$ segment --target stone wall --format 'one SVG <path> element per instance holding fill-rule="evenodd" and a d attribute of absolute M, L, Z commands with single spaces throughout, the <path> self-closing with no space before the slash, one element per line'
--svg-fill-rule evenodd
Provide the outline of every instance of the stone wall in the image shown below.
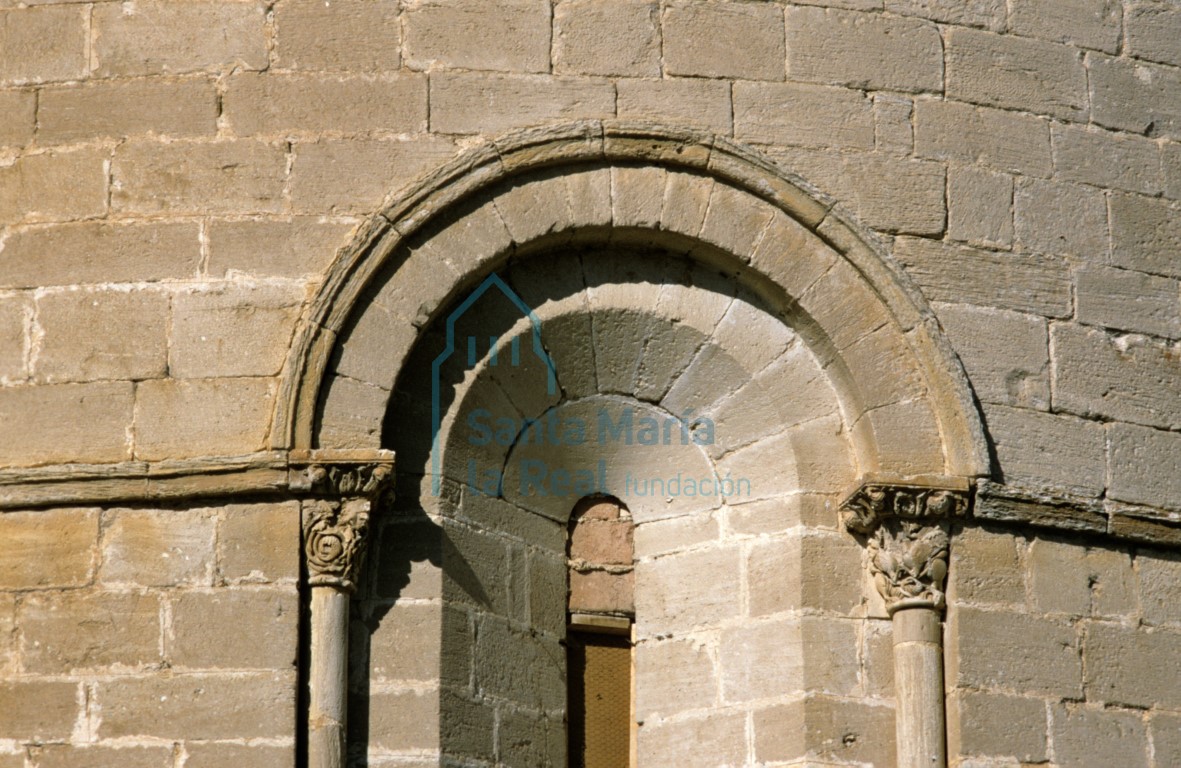
<path fill-rule="evenodd" d="M 0 766 L 170 766 L 293 765 L 297 697 L 296 668 L 299 616 L 298 514 L 289 504 L 233 504 L 202 508 L 65 508 L 0 514 L 0 722 Z"/>
<path fill-rule="evenodd" d="M 0 3 L 0 468 L 0 768 L 127 764 L 173 768 L 293 764 L 297 736 L 298 512 L 293 502 L 200 500 L 79 507 L 62 500 L 32 504 L 17 486 L 36 473 L 151 473 L 175 460 L 254 454 L 278 447 L 269 442 L 283 367 L 301 318 L 338 251 L 360 238 L 364 222 L 417 176 L 507 130 L 581 119 L 637 119 L 708 130 L 765 154 L 818 189 L 879 240 L 925 297 L 966 370 L 994 449 L 993 483 L 981 486 L 976 513 L 999 527 L 968 528 L 954 537 L 947 632 L 950 751 L 966 767 L 1045 761 L 1053 765 L 1181 764 L 1181 716 L 1168 661 L 1181 635 L 1173 593 L 1181 481 L 1181 9 L 1164 0 L 982 0 L 970 4 L 897 0 L 802 2 L 583 0 L 332 0 Z M 848 685 L 802 684 L 813 700 L 758 701 L 742 717 L 807 725 L 797 743 L 744 743 L 751 760 L 845 759 L 825 746 L 860 708 L 889 707 L 888 628 L 868 582 L 832 588 L 803 571 L 800 605 L 779 606 L 804 626 L 855 625 L 846 640 L 857 661 Z M 833 561 L 846 576 L 860 566 L 827 497 L 826 517 L 734 507 L 719 518 L 746 588 L 788 563 Z M 374 716 L 357 720 L 376 755 L 409 759 L 438 748 L 438 644 L 424 644 L 419 667 L 376 667 L 353 687 Z M 390 659 L 408 627 L 415 642 L 441 634 L 450 617 L 429 542 L 367 588 L 363 622 L 384 611 Z M 403 542 L 394 520 L 380 533 L 372 569 Z M 676 531 L 688 553 L 651 560 L 657 570 L 694 555 L 697 533 Z M 405 713 L 423 714 L 430 734 L 404 732 Z M 718 718 L 717 743 L 735 723 Z M 889 760 L 853 750 L 848 760 Z"/>

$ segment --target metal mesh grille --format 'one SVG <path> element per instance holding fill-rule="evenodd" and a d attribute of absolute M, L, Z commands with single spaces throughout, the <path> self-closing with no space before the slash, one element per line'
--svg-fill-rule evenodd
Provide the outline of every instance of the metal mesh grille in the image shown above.
<path fill-rule="evenodd" d="M 630 760 L 631 698 L 631 645 L 625 638 L 573 632 L 569 636 L 570 768 L 628 768 Z"/>

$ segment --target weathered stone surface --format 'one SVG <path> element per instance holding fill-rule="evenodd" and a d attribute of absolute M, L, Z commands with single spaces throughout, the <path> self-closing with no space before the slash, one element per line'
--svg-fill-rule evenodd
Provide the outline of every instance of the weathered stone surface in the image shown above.
<path fill-rule="evenodd" d="M 170 598 L 171 620 L 165 651 L 173 667 L 192 669 L 289 669 L 295 666 L 298 628 L 298 594 L 294 589 L 280 590 L 221 589 L 210 592 L 187 592 Z"/>
<path fill-rule="evenodd" d="M 788 84 L 749 83 L 739 81 L 733 88 L 735 138 L 744 141 L 809 146 L 862 148 L 869 149 L 874 146 L 874 127 L 871 101 L 857 91 L 819 86 Z"/>
<path fill-rule="evenodd" d="M 849 615 L 861 605 L 863 590 L 862 549 L 848 536 L 816 534 L 761 541 L 751 546 L 746 563 L 750 615 L 761 616 L 792 610 L 810 609 Z"/>
<path fill-rule="evenodd" d="M 777 6 L 766 4 L 720 4 L 690 0 L 672 5 L 664 10 L 662 18 L 662 49 L 665 70 L 668 74 L 711 77 L 740 77 L 746 79 L 783 80 L 785 59 L 783 11 Z M 735 50 L 743 50 L 743 57 L 734 57 Z"/>
<path fill-rule="evenodd" d="M 262 277 L 297 277 L 321 272 L 331 261 L 353 225 L 349 220 L 332 220 L 314 216 L 299 216 L 279 219 L 223 220 L 214 218 L 206 228 L 209 256 L 206 268 L 211 277 L 229 277 L 233 272 Z"/>
<path fill-rule="evenodd" d="M 790 79 L 867 89 L 912 92 L 941 90 L 943 86 L 942 45 L 938 29 L 934 24 L 912 19 L 807 7 L 788 9 L 786 13 L 787 33 L 787 66 Z"/>
<path fill-rule="evenodd" d="M 659 11 L 658 4 L 647 0 L 565 0 L 556 4 L 554 10 L 554 72 L 564 74 L 575 74 L 658 77 L 661 73 L 658 22 Z"/>
<path fill-rule="evenodd" d="M 195 223 L 177 222 L 113 224 L 86 221 L 86 223 L 28 227 L 11 232 L 0 246 L 0 284 L 13 287 L 40 287 L 81 283 L 157 281 L 162 279 L 195 277 L 200 258 L 199 226 Z"/>
<path fill-rule="evenodd" d="M 915 104 L 915 152 L 921 157 L 983 164 L 997 170 L 1048 177 L 1052 167 L 1049 122 L 1033 116 L 945 101 L 917 100 Z"/>
<path fill-rule="evenodd" d="M 536 633 L 527 634 L 508 627 L 502 620 L 489 618 L 482 620 L 478 628 L 473 660 L 477 690 L 482 690 L 491 695 L 510 700 L 531 709 L 555 709 L 565 704 L 565 691 L 562 683 L 565 672 L 564 654 L 556 639 L 542 637 Z"/>
<path fill-rule="evenodd" d="M 1105 195 L 1100 191 L 1081 185 L 1031 179 L 1024 179 L 1017 183 L 1014 198 L 1014 211 L 1017 243 L 1028 250 L 1046 253 L 1078 256 L 1091 261 L 1101 263 L 1107 260 L 1109 244 Z"/>
<path fill-rule="evenodd" d="M 23 662 L 27 671 L 36 674 L 58 674 L 115 667 L 143 668 L 160 662 L 160 602 L 157 596 L 129 593 L 85 593 L 75 591 L 55 594 L 30 595 L 22 602 L 20 620 L 23 639 Z"/>
<path fill-rule="evenodd" d="M 1042 699 L 971 692 L 953 693 L 948 700 L 948 752 L 958 756 L 1007 757 L 1021 762 L 1038 763 L 1046 760 L 1047 744 L 1046 704 Z"/>
<path fill-rule="evenodd" d="M 446 623 L 442 617 L 445 610 L 442 606 L 418 603 L 393 606 L 383 617 L 381 626 L 369 637 L 370 671 L 376 679 L 394 681 L 435 681 L 441 675 L 442 631 Z M 369 634 L 369 628 L 361 624 L 361 630 Z M 466 616 L 461 619 L 466 626 Z"/>
<path fill-rule="evenodd" d="M 929 300 L 972 304 L 1032 313 L 1052 317 L 1066 317 L 1072 313 L 1070 271 L 1063 259 L 1052 256 L 1008 254 L 953 246 L 917 238 L 899 238 L 895 243 L 894 256 L 902 262 Z"/>
<path fill-rule="evenodd" d="M 636 683 L 636 718 L 641 721 L 670 716 L 682 711 L 709 708 L 715 705 L 718 691 L 715 668 L 710 647 L 698 639 L 642 642 L 635 647 Z"/>
<path fill-rule="evenodd" d="M 1077 616 L 1131 614 L 1135 602 L 1135 589 L 1131 558 L 1124 552 L 1101 550 L 1087 550 L 1074 544 L 1038 538 L 1030 545 L 1028 561 L 1031 606 L 1042 613 L 1065 613 Z"/>
<path fill-rule="evenodd" d="M 1181 559 L 1172 553 L 1143 551 L 1137 555 L 1137 581 L 1139 588 L 1140 602 L 1144 621 L 1150 624 L 1174 624 L 1181 623 Z"/>
<path fill-rule="evenodd" d="M 173 212 L 210 213 L 277 212 L 283 207 L 281 199 L 286 171 L 287 158 L 283 147 L 254 141 L 239 140 L 230 142 L 196 143 L 161 143 L 142 141 L 125 143 L 116 152 L 111 171 L 113 180 L 112 205 L 122 210 L 141 213 Z"/>
<path fill-rule="evenodd" d="M 305 296 L 303 285 L 268 284 L 248 285 L 223 284 L 210 291 L 179 291 L 173 298 L 171 343 L 169 349 L 169 373 L 176 378 L 202 378 L 224 376 L 270 376 L 279 373 Z"/>
<path fill-rule="evenodd" d="M 737 589 L 740 552 L 734 548 L 714 548 L 695 552 L 675 554 L 636 564 L 637 633 L 641 638 L 660 634 L 674 634 L 717 622 L 740 613 Z M 693 575 L 709 571 L 720 575 L 704 585 Z"/>
<path fill-rule="evenodd" d="M 876 128 L 876 146 L 878 150 L 898 155 L 907 156 L 912 154 L 914 146 L 912 117 L 913 113 L 913 103 L 911 99 L 890 94 L 878 93 L 873 98 Z"/>
<path fill-rule="evenodd" d="M 217 740 L 264 738 L 292 738 L 294 734 L 295 700 L 296 687 L 294 673 L 263 672 L 230 676 L 174 674 L 166 676 L 114 678 L 97 684 L 96 699 L 104 714 L 98 728 L 98 738 L 117 738 L 131 736 L 152 736 L 169 739 Z"/>
<path fill-rule="evenodd" d="M 939 304 L 936 309 L 939 320 L 964 365 L 973 389 L 982 401 L 1036 409 L 1047 409 L 1050 402 L 1050 371 L 1047 324 L 1041 317 L 1007 311 L 956 304 Z"/>
<path fill-rule="evenodd" d="M 100 578 L 103 583 L 125 583 L 151 587 L 182 585 L 210 585 L 212 577 L 216 521 L 209 512 L 200 510 L 178 511 L 124 509 L 107 513 L 105 517 Z"/>
<path fill-rule="evenodd" d="M 1111 473 L 1109 495 L 1116 499 L 1153 506 L 1181 507 L 1181 435 L 1133 425 L 1113 424 L 1109 429 Z"/>
<path fill-rule="evenodd" d="M 999 32 L 1005 27 L 1007 14 L 1006 3 L 1002 0 L 973 0 L 966 2 L 959 0 L 885 0 L 885 8 L 889 11 L 900 14 L 918 16 L 945 23 L 984 28 Z M 879 5 L 869 2 L 868 9 L 876 9 Z"/>
<path fill-rule="evenodd" d="M 398 21 L 398 7 L 392 4 L 359 0 L 336 0 L 328 5 L 318 0 L 286 0 L 275 5 L 276 57 L 279 67 L 306 70 L 396 70 L 400 64 L 400 25 Z"/>
<path fill-rule="evenodd" d="M 46 221 L 61 221 L 102 215 L 107 211 L 108 179 L 106 167 L 108 151 L 83 148 L 71 151 L 50 151 L 20 157 L 10 165 L 0 167 L 0 224 Z"/>
<path fill-rule="evenodd" d="M 1149 194 L 1161 193 L 1164 189 L 1159 146 L 1147 138 L 1087 129 L 1080 127 L 1054 125 L 1052 132 L 1056 176 L 1061 178 L 1099 186 Z"/>
<path fill-rule="evenodd" d="M 88 584 L 92 580 L 96 558 L 94 550 L 98 541 L 98 514 L 96 510 L 82 509 L 61 509 L 35 512 L 11 512 L 0 515 L 0 538 L 6 543 L 0 550 L 0 588 L 14 590 L 46 588 L 79 587 Z"/>
<path fill-rule="evenodd" d="M 1068 621 L 1044 618 L 1007 611 L 988 611 L 958 606 L 950 615 L 947 657 L 949 661 L 948 684 L 991 690 L 1018 690 L 1029 694 L 1079 698 L 1082 694 L 1082 656 L 1076 630 Z"/>
<path fill-rule="evenodd" d="M 1181 283 L 1177 279 L 1153 276 L 1138 272 L 1095 266 L 1086 266 L 1075 272 L 1076 288 L 1077 318 L 1083 323 L 1134 332 L 1148 333 L 1169 338 L 1181 338 Z"/>
<path fill-rule="evenodd" d="M 1114 265 L 1155 274 L 1181 278 L 1181 261 L 1175 257 L 1181 248 L 1181 210 L 1170 205 L 1166 202 L 1136 195 L 1113 193 L 1110 198 L 1110 206 L 1112 237 L 1112 261 Z"/>
<path fill-rule="evenodd" d="M 117 747 L 97 745 L 47 745 L 41 749 L 37 764 L 39 768 L 106 768 L 116 764 L 122 768 L 167 768 L 173 761 L 173 749 L 168 746 L 139 746 Z M 186 765 L 193 765 L 191 759 Z M 23 764 L 15 768 L 23 768 Z"/>
<path fill-rule="evenodd" d="M 751 625 L 724 632 L 720 640 L 721 691 L 724 701 L 734 702 L 773 697 L 804 691 L 851 695 L 858 684 L 857 621 L 807 616 Z"/>
<path fill-rule="evenodd" d="M 35 125 L 36 96 L 34 90 L 0 90 L 0 147 L 9 146 L 22 146 L 32 137 Z"/>
<path fill-rule="evenodd" d="M 1016 539 L 1011 534 L 991 531 L 982 528 L 968 527 L 956 534 L 950 554 L 947 594 L 948 600 L 957 603 L 973 603 L 1022 605 L 1025 601 L 1025 580 L 1019 557 Z"/>
<path fill-rule="evenodd" d="M 549 120 L 567 120 L 608 117 L 614 115 L 614 88 L 606 80 L 545 77 L 479 75 L 468 73 L 432 75 L 430 86 L 430 123 L 433 130 L 443 133 L 496 133 Z"/>
<path fill-rule="evenodd" d="M 422 172 L 441 164 L 455 154 L 455 145 L 448 139 L 425 135 L 407 140 L 326 140 L 295 144 L 295 154 L 289 187 L 293 205 L 297 210 L 320 213 L 350 213 L 367 214 L 377 209 L 388 195 L 404 187 Z"/>
<path fill-rule="evenodd" d="M 125 9 L 121 6 L 103 5 L 95 9 L 91 19 L 94 40 L 92 52 L 96 74 L 102 76 L 122 76 L 203 71 L 228 71 L 234 68 L 257 70 L 265 68 L 268 64 L 265 9 L 262 3 L 205 1 L 172 3 L 150 0 Z"/>
<path fill-rule="evenodd" d="M 1135 57 L 1177 65 L 1181 65 L 1181 53 L 1175 44 L 1181 33 L 1181 11 L 1171 4 L 1156 2 L 1134 2 L 1127 10 L 1125 21 L 1129 52 Z"/>
<path fill-rule="evenodd" d="M 1069 325 L 1058 325 L 1051 331 L 1051 343 L 1055 351 L 1054 381 L 1055 403 L 1060 409 L 1076 414 L 1175 429 L 1181 426 L 1181 405 L 1176 397 L 1181 381 L 1181 363 L 1172 347 L 1134 337 L 1112 338 L 1101 331 Z"/>
<path fill-rule="evenodd" d="M 0 296 L 0 383 L 5 384 L 25 380 L 27 376 L 27 358 L 29 345 L 26 328 L 33 316 L 33 303 L 30 296 L 22 294 L 11 294 L 7 296 Z"/>
<path fill-rule="evenodd" d="M 160 290 L 95 290 L 42 293 L 37 302 L 37 323 L 40 330 L 40 342 L 32 372 L 37 380 L 52 383 L 118 379 L 136 380 L 163 377 L 167 369 L 169 295 Z"/>
<path fill-rule="evenodd" d="M 478 0 L 462 0 L 450 3 L 432 2 L 418 4 L 403 13 L 406 65 L 414 69 L 449 68 L 519 72 L 547 72 L 550 60 L 550 29 L 548 4 L 533 0 L 498 0 L 494 3 L 485 3 Z"/>
<path fill-rule="evenodd" d="M 1009 29 L 1018 35 L 1031 37 L 1114 53 L 1120 44 L 1122 9 L 1120 3 L 1108 0 L 1018 0 L 1012 4 L 1009 14 Z"/>
<path fill-rule="evenodd" d="M 252 453 L 261 449 L 270 417 L 274 391 L 273 381 L 263 378 L 183 379 L 152 380 L 139 385 L 136 396 L 136 457 L 149 460 L 204 455 L 232 455 Z"/>
<path fill-rule="evenodd" d="M 127 428 L 132 422 L 133 386 L 128 382 L 46 385 L 0 388 L 0 423 L 4 423 L 7 439 L 0 442 L 0 460 L 11 466 L 28 466 L 68 461 L 113 462 L 129 458 Z M 76 424 L 87 424 L 87 429 L 78 431 Z"/>
<path fill-rule="evenodd" d="M 70 737 L 80 706 L 80 683 L 26 679 L 0 682 L 0 732 L 4 733 L 6 738 L 24 741 L 64 741 Z M 36 702 L 36 706 L 29 706 L 29 702 Z"/>
<path fill-rule="evenodd" d="M 1084 116 L 1087 103 L 1087 79 L 1080 52 L 1071 47 L 960 28 L 952 28 L 947 35 L 947 96 L 961 100 L 991 106 L 1028 111 L 1066 119 L 1078 119 Z"/>
<path fill-rule="evenodd" d="M 1181 143 L 1163 143 L 1161 147 L 1162 157 L 1162 166 L 1165 178 L 1165 196 L 1174 200 L 1181 200 Z"/>
<path fill-rule="evenodd" d="M 186 768 L 236 768 L 247 764 L 253 768 L 286 768 L 295 762 L 295 748 L 290 746 L 248 745 L 228 743 L 190 743 L 185 746 L 187 756 L 185 764 Z"/>
<path fill-rule="evenodd" d="M 1178 763 L 1181 759 L 1181 717 L 1173 713 L 1161 712 L 1154 712 L 1149 721 L 1154 760 L 1154 766 L 1161 767 Z"/>
<path fill-rule="evenodd" d="M 989 431 L 995 443 L 1001 470 L 1007 482 L 1035 486 L 1047 485 L 1090 496 L 1097 496 L 1104 487 L 1106 471 L 1106 441 L 1104 427 L 1100 424 L 1065 415 L 1049 414 L 1022 409 L 1015 409 L 997 405 L 984 407 Z"/>
<path fill-rule="evenodd" d="M 803 759 L 802 765 L 823 765 L 835 759 L 847 764 L 894 765 L 895 761 L 894 739 L 889 736 L 895 716 L 894 708 L 880 704 L 825 696 L 809 696 L 800 700 L 756 710 L 753 717 L 755 755 L 760 762 L 776 762 Z"/>
<path fill-rule="evenodd" d="M 1014 232 L 1013 217 L 1013 178 L 1007 174 L 995 173 L 983 168 L 954 165 L 948 169 L 947 188 L 948 220 L 948 236 L 977 246 L 1005 248 L 1012 245 Z"/>
<path fill-rule="evenodd" d="M 88 9 L 72 5 L 60 5 L 0 10 L 0 50 L 5 51 L 0 61 L 0 83 L 9 84 L 33 83 L 82 78 L 87 72 L 87 25 Z"/>
<path fill-rule="evenodd" d="M 858 218 L 867 225 L 879 230 L 925 235 L 936 235 L 943 232 L 945 221 L 944 203 L 946 186 L 945 171 L 941 163 L 910 160 L 901 160 L 879 155 L 860 155 L 846 160 L 845 167 L 850 177 Z"/>
<path fill-rule="evenodd" d="M 667 759 L 679 766 L 702 768 L 712 765 L 740 763 L 746 752 L 746 743 L 745 715 L 739 714 L 714 715 L 707 718 L 649 723 L 641 731 L 638 737 L 638 759 L 644 764 L 653 764 Z"/>
<path fill-rule="evenodd" d="M 1093 56 L 1088 59 L 1093 121 L 1105 127 L 1141 134 L 1181 138 L 1181 73 L 1175 69 L 1128 61 L 1124 59 Z"/>
<path fill-rule="evenodd" d="M 38 136 L 44 142 L 63 142 L 105 137 L 120 138 L 143 134 L 166 136 L 209 136 L 216 132 L 217 104 L 214 83 L 204 78 L 174 81 L 153 81 L 107 82 L 89 86 L 53 88 L 42 91 L 38 107 Z"/>
<path fill-rule="evenodd" d="M 1149 629 L 1116 624 L 1092 623 L 1086 628 L 1084 641 L 1088 662 L 1086 666 L 1086 682 L 1088 698 L 1110 704 L 1177 709 L 1181 701 L 1181 694 L 1173 683 L 1181 672 L 1181 657 L 1177 654 L 1181 645 L 1181 633 L 1164 629 Z M 1105 662 L 1111 659 L 1120 659 L 1119 665 Z"/>
<path fill-rule="evenodd" d="M 299 577 L 300 539 L 300 513 L 298 504 L 291 502 L 283 504 L 265 505 L 228 505 L 222 508 L 222 518 L 217 536 L 218 570 L 221 577 L 228 580 L 261 581 L 294 580 Z"/>
<path fill-rule="evenodd" d="M 427 79 L 420 75 L 385 75 L 377 77 L 297 74 L 287 75 L 244 73 L 230 78 L 223 102 L 223 114 L 238 135 L 287 135 L 293 132 L 404 133 L 421 131 L 427 126 Z"/>
<path fill-rule="evenodd" d="M 660 119 L 673 120 L 677 123 L 703 127 L 725 134 L 730 133 L 732 128 L 730 89 L 723 81 L 693 78 L 653 79 L 628 78 L 619 80 L 616 85 L 618 114 L 621 118 Z"/>

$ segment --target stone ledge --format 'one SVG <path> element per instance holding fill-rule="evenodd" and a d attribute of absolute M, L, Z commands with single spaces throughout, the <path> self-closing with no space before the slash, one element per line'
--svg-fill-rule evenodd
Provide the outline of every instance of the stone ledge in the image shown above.
<path fill-rule="evenodd" d="M 309 466 L 357 463 L 393 464 L 392 451 L 345 451 L 297 450 L 263 452 L 240 456 L 221 456 L 153 462 L 134 461 L 109 464 L 70 464 L 25 468 L 0 469 L 0 510 L 66 506 L 90 506 L 117 503 L 150 502 L 197 498 L 287 496 L 307 491 L 304 477 Z"/>

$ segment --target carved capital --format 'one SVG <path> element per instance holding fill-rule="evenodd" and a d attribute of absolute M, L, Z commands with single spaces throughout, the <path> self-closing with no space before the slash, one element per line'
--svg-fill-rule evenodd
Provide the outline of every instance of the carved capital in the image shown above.
<path fill-rule="evenodd" d="M 366 499 L 353 499 L 343 502 L 330 500 L 316 499 L 303 502 L 303 532 L 305 560 L 311 586 L 333 586 L 350 592 L 354 590 L 364 555 L 369 526 L 370 502 Z"/>
<path fill-rule="evenodd" d="M 941 610 L 945 605 L 944 588 L 948 565 L 949 543 L 948 526 L 950 521 L 969 516 L 970 494 L 966 484 L 956 487 L 942 487 L 870 482 L 862 485 L 842 503 L 841 509 L 845 527 L 852 532 L 866 536 L 870 567 L 876 587 L 892 613 L 902 607 L 926 606 Z"/>
<path fill-rule="evenodd" d="M 943 524 L 927 525 L 909 520 L 891 519 L 882 523 L 871 535 L 867 544 L 870 566 L 876 588 L 885 600 L 889 613 L 903 607 L 924 605 L 941 610 L 945 605 L 944 587 L 948 564 L 949 537 Z"/>
<path fill-rule="evenodd" d="M 391 451 L 338 451 L 316 450 L 292 459 L 289 471 L 289 489 L 307 497 L 302 504 L 302 522 L 304 554 L 310 586 L 330 586 L 349 591 L 354 591 L 365 550 L 370 514 L 388 491 L 394 478 L 394 457 Z"/>

